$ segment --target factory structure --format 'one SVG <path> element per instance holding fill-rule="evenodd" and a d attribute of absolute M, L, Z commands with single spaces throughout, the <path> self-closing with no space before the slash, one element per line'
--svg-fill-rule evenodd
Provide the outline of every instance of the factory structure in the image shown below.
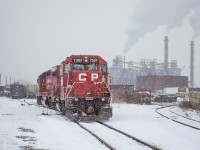
<path fill-rule="evenodd" d="M 194 84 L 194 41 L 191 41 L 191 45 L 190 70 L 190 80 L 189 82 L 188 76 L 182 76 L 181 73 L 183 69 L 183 68 L 178 67 L 178 62 L 177 60 L 173 60 L 169 61 L 168 58 L 168 41 L 169 41 L 167 36 L 165 36 L 164 41 L 164 61 L 160 63 L 161 62 L 157 62 L 157 59 L 143 59 L 139 62 L 131 61 L 126 61 L 124 56 L 117 56 L 113 59 L 113 63 L 111 67 L 109 67 L 109 71 L 111 75 L 112 79 L 112 84 L 115 85 L 133 85 L 137 88 L 144 88 L 150 90 L 154 92 L 158 90 L 163 90 L 163 88 L 170 87 L 188 87 L 188 86 L 193 88 Z"/>

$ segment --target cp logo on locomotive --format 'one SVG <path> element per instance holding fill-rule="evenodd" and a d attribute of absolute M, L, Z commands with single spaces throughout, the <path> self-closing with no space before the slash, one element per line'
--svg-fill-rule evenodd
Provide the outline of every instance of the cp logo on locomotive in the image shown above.
<path fill-rule="evenodd" d="M 78 79 L 80 80 L 78 81 L 86 81 L 87 79 L 87 74 L 85 73 L 79 73 Z M 91 73 L 91 81 L 95 81 L 93 80 L 98 79 L 98 74 L 96 73 Z"/>

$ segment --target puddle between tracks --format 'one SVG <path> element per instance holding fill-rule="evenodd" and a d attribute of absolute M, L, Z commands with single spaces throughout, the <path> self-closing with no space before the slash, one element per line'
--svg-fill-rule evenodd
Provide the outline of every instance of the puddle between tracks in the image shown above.
<path fill-rule="evenodd" d="M 36 148 L 32 145 L 36 144 L 37 140 L 37 138 L 33 136 L 28 136 L 21 135 L 19 136 L 14 136 L 18 139 L 19 139 L 28 144 L 29 145 L 24 146 L 20 146 L 20 149 L 23 150 L 51 150 L 49 149 L 40 148 Z M 32 129 L 24 128 L 25 127 L 20 127 L 16 129 L 20 130 L 19 131 L 28 133 L 33 134 L 36 132 Z"/>
<path fill-rule="evenodd" d="M 16 138 L 21 139 L 25 142 L 29 141 L 27 142 L 33 142 L 37 141 L 36 137 L 26 136 L 16 136 Z M 34 144 L 36 143 L 32 143 L 30 144 Z"/>
<path fill-rule="evenodd" d="M 24 132 L 29 132 L 34 133 L 36 132 L 32 129 L 28 129 L 23 127 L 16 128 L 19 129 L 17 130 Z"/>
<path fill-rule="evenodd" d="M 29 145 L 24 146 L 20 146 L 20 149 L 23 150 L 48 150 L 50 149 L 36 148 L 32 145 L 36 144 L 37 140 L 37 138 L 33 136 L 28 136 L 20 135 L 18 136 L 14 136 L 18 139 L 19 139 L 28 144 Z M 19 131 L 28 133 L 33 134 L 36 132 L 32 129 L 24 128 L 25 127 L 20 127 L 16 129 L 20 130 Z"/>
<path fill-rule="evenodd" d="M 14 114 L 10 114 L 8 113 L 6 114 L 1 114 L 1 115 L 5 116 L 9 116 Z"/>
<path fill-rule="evenodd" d="M 29 145 L 27 146 L 20 146 L 21 150 L 51 150 L 49 149 L 39 149 Z"/>

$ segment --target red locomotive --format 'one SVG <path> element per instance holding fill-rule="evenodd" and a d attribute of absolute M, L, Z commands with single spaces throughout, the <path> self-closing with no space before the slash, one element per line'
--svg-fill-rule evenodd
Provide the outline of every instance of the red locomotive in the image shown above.
<path fill-rule="evenodd" d="M 68 118 L 73 119 L 98 119 L 96 120 L 108 119 L 112 117 L 111 96 L 109 85 L 109 78 L 107 62 L 99 56 L 93 55 L 73 55 L 67 58 L 60 65 L 56 66 L 49 70 L 41 74 L 38 78 L 37 83 L 38 81 L 39 91 L 37 97 L 38 105 L 45 101 L 50 107 L 58 110 L 65 114 Z"/>

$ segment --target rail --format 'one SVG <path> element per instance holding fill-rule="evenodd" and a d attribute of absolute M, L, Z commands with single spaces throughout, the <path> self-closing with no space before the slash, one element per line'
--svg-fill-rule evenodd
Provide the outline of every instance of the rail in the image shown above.
<path fill-rule="evenodd" d="M 200 123 L 200 121 L 193 119 L 187 117 L 174 112 L 171 110 L 172 108 L 169 109 L 170 112 L 182 117 L 193 121 L 196 122 Z"/>
<path fill-rule="evenodd" d="M 115 131 L 122 134 L 122 135 L 126 135 L 124 136 L 131 138 L 133 140 L 137 141 L 137 142 L 146 146 L 154 150 L 162 150 L 156 146 L 146 142 L 142 140 L 131 135 L 119 130 L 120 129 L 117 129 L 104 123 L 100 121 L 95 121 Z"/>
<path fill-rule="evenodd" d="M 166 116 L 158 111 L 160 109 L 161 109 L 174 106 L 175 105 L 171 105 L 169 106 L 165 106 L 157 108 L 155 111 L 162 116 L 170 120 L 185 126 L 198 130 L 200 130 L 200 128 L 196 127 L 193 126 L 182 122 L 178 121 Z M 186 119 L 187 119 L 187 118 L 186 117 Z"/>
<path fill-rule="evenodd" d="M 81 128 L 85 130 L 97 139 L 104 145 L 111 150 L 117 150 L 109 144 L 98 136 L 83 126 L 79 123 L 78 122 L 74 122 L 81 127 Z"/>

